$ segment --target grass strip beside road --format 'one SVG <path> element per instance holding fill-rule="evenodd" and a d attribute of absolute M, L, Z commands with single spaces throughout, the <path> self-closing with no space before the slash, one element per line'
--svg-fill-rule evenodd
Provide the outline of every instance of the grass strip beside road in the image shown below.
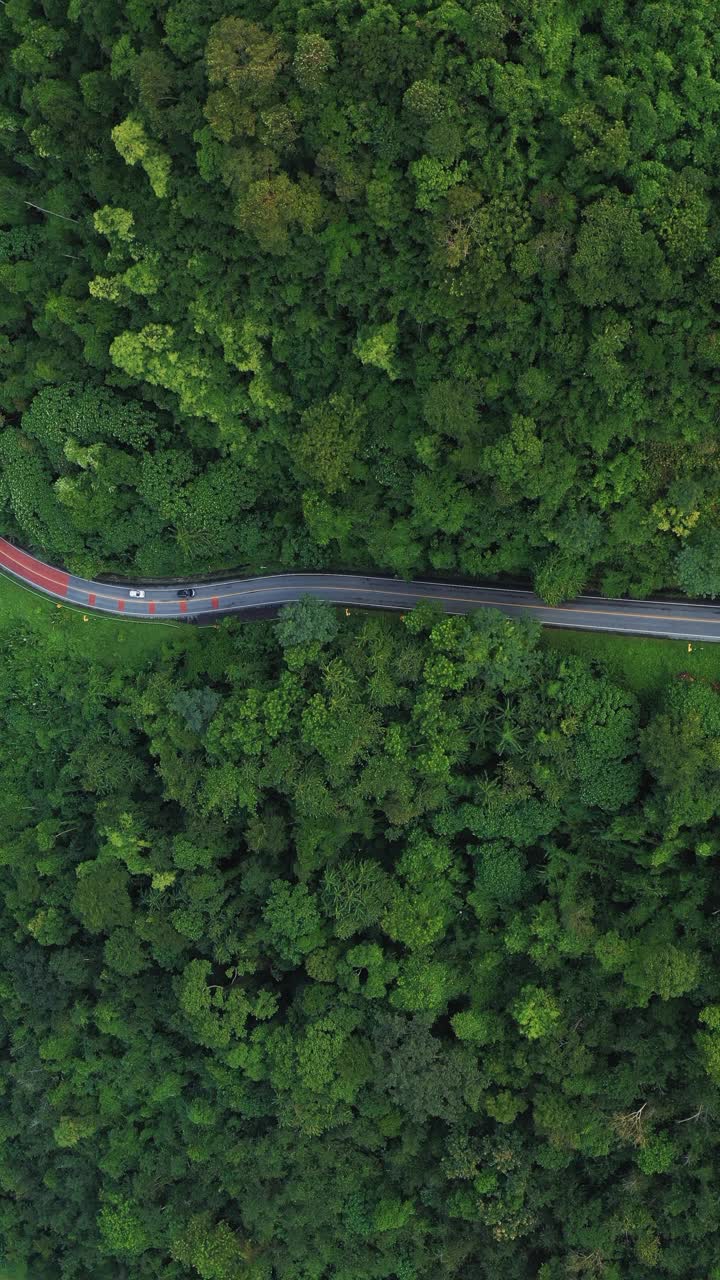
<path fill-rule="evenodd" d="M 55 601 L 5 575 L 0 573 L 0 635 L 29 624 L 35 627 L 61 629 L 68 637 L 81 642 L 83 648 L 100 664 L 112 667 L 142 660 L 145 655 L 155 654 L 162 645 L 187 646 L 197 643 L 195 631 L 178 622 L 142 622 L 116 619 L 87 611 L 72 603 L 63 603 L 59 609 Z"/>
<path fill-rule="evenodd" d="M 646 706 L 652 706 L 667 683 L 686 673 L 698 679 L 720 682 L 720 644 L 693 641 L 689 649 L 689 641 L 549 629 L 543 633 L 543 645 L 563 654 L 574 654 L 587 659 L 595 659 L 601 663 L 610 675 L 637 694 Z"/>

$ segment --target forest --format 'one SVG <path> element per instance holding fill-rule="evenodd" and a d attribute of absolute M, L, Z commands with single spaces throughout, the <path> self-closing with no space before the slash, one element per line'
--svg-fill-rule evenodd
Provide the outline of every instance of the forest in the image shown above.
<path fill-rule="evenodd" d="M 627 1280 L 718 1280 L 720 1021 L 720 898 L 714 860 L 720 851 L 720 700 L 710 681 L 674 679 L 647 704 L 594 665 L 539 644 L 537 630 L 488 610 L 450 619 L 423 605 L 403 619 L 336 615 L 329 606 L 306 598 L 273 623 L 171 632 L 153 655 L 94 661 L 66 609 L 2 634 L 0 677 L 6 701 L 1 769 L 0 1239 L 6 1263 L 28 1262 L 31 1280 Z"/>
<path fill-rule="evenodd" d="M 573 649 L 489 609 L 451 618 L 425 603 L 401 617 L 347 611 L 304 596 L 271 620 L 192 627 L 103 619 L 30 594 L 0 578 L 0 1280 L 720 1280 L 720 881 L 720 671 L 707 654 L 655 659 L 656 649 Z M 0 535 L 78 574 L 143 579 L 332 568 L 531 584 L 551 604 L 588 589 L 610 596 L 720 596 L 720 25 L 716 5 L 699 0 L 1 0 L 0 22 Z"/>
<path fill-rule="evenodd" d="M 173 575 L 226 568 L 370 568 L 531 581 L 550 603 L 589 587 L 609 595 L 645 595 L 663 587 L 708 597 L 720 590 L 718 479 L 720 236 L 719 218 L 720 23 L 706 0 L 127 0 L 8 0 L 2 6 L 0 245 L 0 512 L 5 531 L 49 559 L 89 575 L 102 570 Z"/>

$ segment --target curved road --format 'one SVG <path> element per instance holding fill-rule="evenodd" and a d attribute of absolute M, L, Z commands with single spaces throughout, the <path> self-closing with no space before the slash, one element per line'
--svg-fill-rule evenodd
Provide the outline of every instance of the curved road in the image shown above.
<path fill-rule="evenodd" d="M 119 616 L 160 620 L 194 616 L 209 620 L 211 616 L 277 607 L 308 593 L 336 604 L 405 611 L 424 599 L 436 599 L 447 613 L 463 614 L 481 607 L 493 607 L 513 617 L 529 614 L 548 626 L 720 643 L 720 605 L 704 605 L 583 596 L 555 608 L 545 604 L 530 591 L 349 574 L 291 573 L 197 585 L 194 599 L 180 600 L 176 587 L 145 587 L 145 599 L 130 598 L 131 584 L 121 586 L 87 580 L 49 566 L 0 538 L 0 567 L 23 582 L 62 602 Z"/>

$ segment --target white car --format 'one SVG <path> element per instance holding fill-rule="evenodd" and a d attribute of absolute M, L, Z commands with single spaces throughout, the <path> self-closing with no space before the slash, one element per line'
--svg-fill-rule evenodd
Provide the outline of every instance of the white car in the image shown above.
<path fill-rule="evenodd" d="M 129 594 L 130 598 L 143 599 L 145 598 L 145 591 L 138 589 L 130 589 Z"/>

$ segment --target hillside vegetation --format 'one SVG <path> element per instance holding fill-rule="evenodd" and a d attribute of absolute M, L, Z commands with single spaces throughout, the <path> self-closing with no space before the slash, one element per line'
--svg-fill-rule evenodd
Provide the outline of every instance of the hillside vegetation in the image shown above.
<path fill-rule="evenodd" d="M 673 681 L 651 712 L 598 669 L 538 647 L 536 632 L 490 612 L 448 620 L 422 608 L 404 619 L 337 619 L 326 605 L 289 606 L 279 627 L 226 625 L 188 648 L 181 632 L 168 634 L 164 655 L 131 655 L 110 674 L 85 654 L 83 629 L 59 612 L 43 630 L 17 628 L 2 637 L 0 673 L 7 709 L 0 743 L 2 1058 L 0 1246 L 8 1263 L 27 1261 L 33 1280 L 565 1280 L 570 1276 L 644 1280 L 717 1276 L 718 1089 L 720 1085 L 720 899 L 715 871 L 720 813 L 720 699 L 708 683 Z"/>
<path fill-rule="evenodd" d="M 720 649 L 546 632 L 488 610 L 456 619 L 425 605 L 403 616 L 341 611 L 305 596 L 270 623 L 164 628 L 87 615 L 5 583 L 0 592 L 0 1280 L 720 1280 L 720 884 Z M 530 579 L 550 603 L 579 592 L 720 594 L 720 218 L 720 22 L 707 0 L 4 0 L 0 7 L 0 532 L 81 574 L 170 575 L 324 567 Z"/>
<path fill-rule="evenodd" d="M 126 567 L 137 573 L 182 572 L 227 566 L 342 566 L 531 576 L 548 601 L 572 594 L 590 581 L 614 596 L 678 584 L 691 595 L 720 589 L 718 474 L 720 231 L 717 216 L 720 28 L 713 6 L 700 0 L 635 4 L 630 0 L 310 0 L 130 0 L 6 0 L 0 18 L 3 49 L 0 215 L 2 473 L 0 492 L 6 532 L 79 570 Z"/>

